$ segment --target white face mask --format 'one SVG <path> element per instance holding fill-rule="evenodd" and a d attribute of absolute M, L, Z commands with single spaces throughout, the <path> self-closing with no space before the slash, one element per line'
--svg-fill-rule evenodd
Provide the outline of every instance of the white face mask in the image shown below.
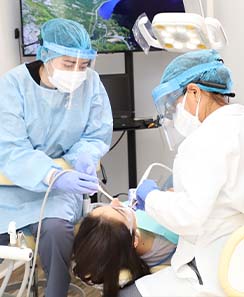
<path fill-rule="evenodd" d="M 186 137 L 189 135 L 198 128 L 201 124 L 200 120 L 199 122 L 198 114 L 200 102 L 200 97 L 197 104 L 196 112 L 195 116 L 193 115 L 184 108 L 187 94 L 187 92 L 184 96 L 182 103 L 178 103 L 176 106 L 176 111 L 173 115 L 173 117 L 174 125 L 177 130 L 182 136 Z"/>
<path fill-rule="evenodd" d="M 60 70 L 55 68 L 52 76 L 48 76 L 48 78 L 51 84 L 55 86 L 60 92 L 64 92 L 71 93 L 79 87 L 86 80 L 87 76 L 87 70 L 83 71 L 70 71 Z"/>

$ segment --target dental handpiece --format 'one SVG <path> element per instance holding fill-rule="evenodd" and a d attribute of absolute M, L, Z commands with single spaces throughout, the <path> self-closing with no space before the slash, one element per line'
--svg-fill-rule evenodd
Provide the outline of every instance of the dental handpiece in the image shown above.
<path fill-rule="evenodd" d="M 137 201 L 136 194 L 137 189 L 143 182 L 143 181 L 147 179 L 153 167 L 157 166 L 165 169 L 171 173 L 172 175 L 172 169 L 171 169 L 165 165 L 161 163 L 152 163 L 152 164 L 148 166 L 148 167 L 144 173 L 138 184 L 136 188 L 133 188 L 129 189 L 128 196 L 129 204 L 128 206 L 134 210 L 136 210 Z"/>
<path fill-rule="evenodd" d="M 103 189 L 101 185 L 98 185 L 98 191 L 99 191 L 103 194 L 110 200 L 112 201 L 114 198 Z"/>

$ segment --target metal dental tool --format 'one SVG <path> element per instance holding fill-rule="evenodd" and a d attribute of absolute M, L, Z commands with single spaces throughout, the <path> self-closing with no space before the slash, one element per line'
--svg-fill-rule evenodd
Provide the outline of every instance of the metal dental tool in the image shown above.
<path fill-rule="evenodd" d="M 171 169 L 165 165 L 160 163 L 152 163 L 152 164 L 148 166 L 148 167 L 144 173 L 138 184 L 136 188 L 133 188 L 129 189 L 128 194 L 128 198 L 129 202 L 128 206 L 134 210 L 136 210 L 137 199 L 136 198 L 136 191 L 139 186 L 143 183 L 143 181 L 147 179 L 150 173 L 153 168 L 153 167 L 157 166 L 165 169 L 171 173 L 172 175 L 172 169 Z"/>

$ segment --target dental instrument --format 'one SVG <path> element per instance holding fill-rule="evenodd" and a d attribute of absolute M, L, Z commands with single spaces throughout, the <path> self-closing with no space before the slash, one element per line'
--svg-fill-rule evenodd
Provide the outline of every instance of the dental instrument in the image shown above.
<path fill-rule="evenodd" d="M 147 179 L 150 173 L 153 168 L 153 167 L 157 166 L 165 169 L 171 173 L 172 175 L 172 169 L 171 169 L 167 166 L 161 163 L 152 163 L 152 164 L 148 166 L 148 167 L 144 173 L 138 184 L 136 188 L 133 188 L 129 189 L 128 195 L 128 199 L 129 203 L 128 206 L 133 209 L 135 210 L 136 204 L 137 204 L 136 193 L 137 188 L 141 185 L 144 180 Z"/>
<path fill-rule="evenodd" d="M 108 195 L 107 191 L 104 190 L 100 184 L 98 187 L 98 191 L 99 191 L 103 194 L 111 201 L 113 201 L 114 198 L 109 194 Z"/>
<path fill-rule="evenodd" d="M 3 281 L 0 288 L 0 297 L 5 296 L 4 292 L 7 287 L 9 281 L 12 273 L 15 268 L 15 262 L 20 261 L 25 263 L 25 267 L 24 276 L 20 287 L 18 293 L 16 297 L 22 297 L 25 292 L 25 297 L 29 297 L 31 293 L 31 286 L 32 288 L 34 274 L 37 258 L 39 243 L 43 217 L 46 203 L 50 192 L 54 183 L 59 177 L 67 172 L 72 171 L 72 169 L 65 169 L 54 176 L 54 177 L 50 183 L 44 197 L 41 207 L 38 224 L 35 247 L 34 251 L 26 246 L 24 242 L 23 233 L 21 232 L 16 233 L 16 223 L 13 221 L 9 223 L 8 233 L 10 237 L 10 246 L 0 246 L 0 258 L 6 259 L 9 263 L 7 268 L 7 272 Z M 71 283 L 70 286 L 74 290 L 82 294 L 81 296 L 85 296 L 84 295 L 83 289 L 76 285 Z M 31 259 L 32 261 L 31 266 L 30 263 Z"/>

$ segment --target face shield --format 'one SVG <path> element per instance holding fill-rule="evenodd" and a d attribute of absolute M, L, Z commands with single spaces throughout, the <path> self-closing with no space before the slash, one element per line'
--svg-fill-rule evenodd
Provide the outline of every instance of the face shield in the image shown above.
<path fill-rule="evenodd" d="M 173 114 L 175 113 L 177 100 L 183 93 L 184 88 L 179 85 L 176 80 L 171 80 L 171 81 L 161 84 L 154 89 L 152 93 L 153 98 L 159 117 L 160 128 L 160 132 L 168 145 L 170 151 L 174 151 L 179 144 L 184 138 L 179 132 L 175 129 L 173 121 Z"/>
<path fill-rule="evenodd" d="M 153 99 L 159 116 L 161 127 L 161 131 L 169 146 L 170 150 L 173 150 L 183 139 L 183 138 L 174 127 L 173 122 L 173 115 L 176 111 L 176 102 L 179 97 L 183 96 L 184 90 L 189 83 L 195 83 L 204 91 L 217 93 L 228 96 L 231 96 L 232 82 L 229 69 L 225 67 L 222 60 L 216 51 L 212 50 L 203 50 L 201 51 L 189 52 L 174 59 L 166 68 L 164 72 L 159 85 L 152 92 Z"/>
<path fill-rule="evenodd" d="M 64 93 L 73 93 L 76 89 L 80 87 L 87 78 L 87 68 L 89 64 L 89 60 L 67 56 L 62 56 L 52 60 L 47 63 L 49 64 L 44 66 L 47 68 L 49 82 L 61 92 Z"/>
<path fill-rule="evenodd" d="M 43 46 L 48 49 L 48 53 L 49 57 L 53 57 L 55 58 L 47 59 L 44 65 L 49 83 L 63 93 L 67 93 L 69 99 L 66 105 L 67 109 L 71 107 L 72 100 L 74 93 L 78 91 L 87 78 L 87 69 L 90 65 L 91 61 L 95 60 L 96 53 L 93 49 L 85 50 L 79 50 L 70 48 L 66 48 L 58 45 L 45 42 Z"/>

